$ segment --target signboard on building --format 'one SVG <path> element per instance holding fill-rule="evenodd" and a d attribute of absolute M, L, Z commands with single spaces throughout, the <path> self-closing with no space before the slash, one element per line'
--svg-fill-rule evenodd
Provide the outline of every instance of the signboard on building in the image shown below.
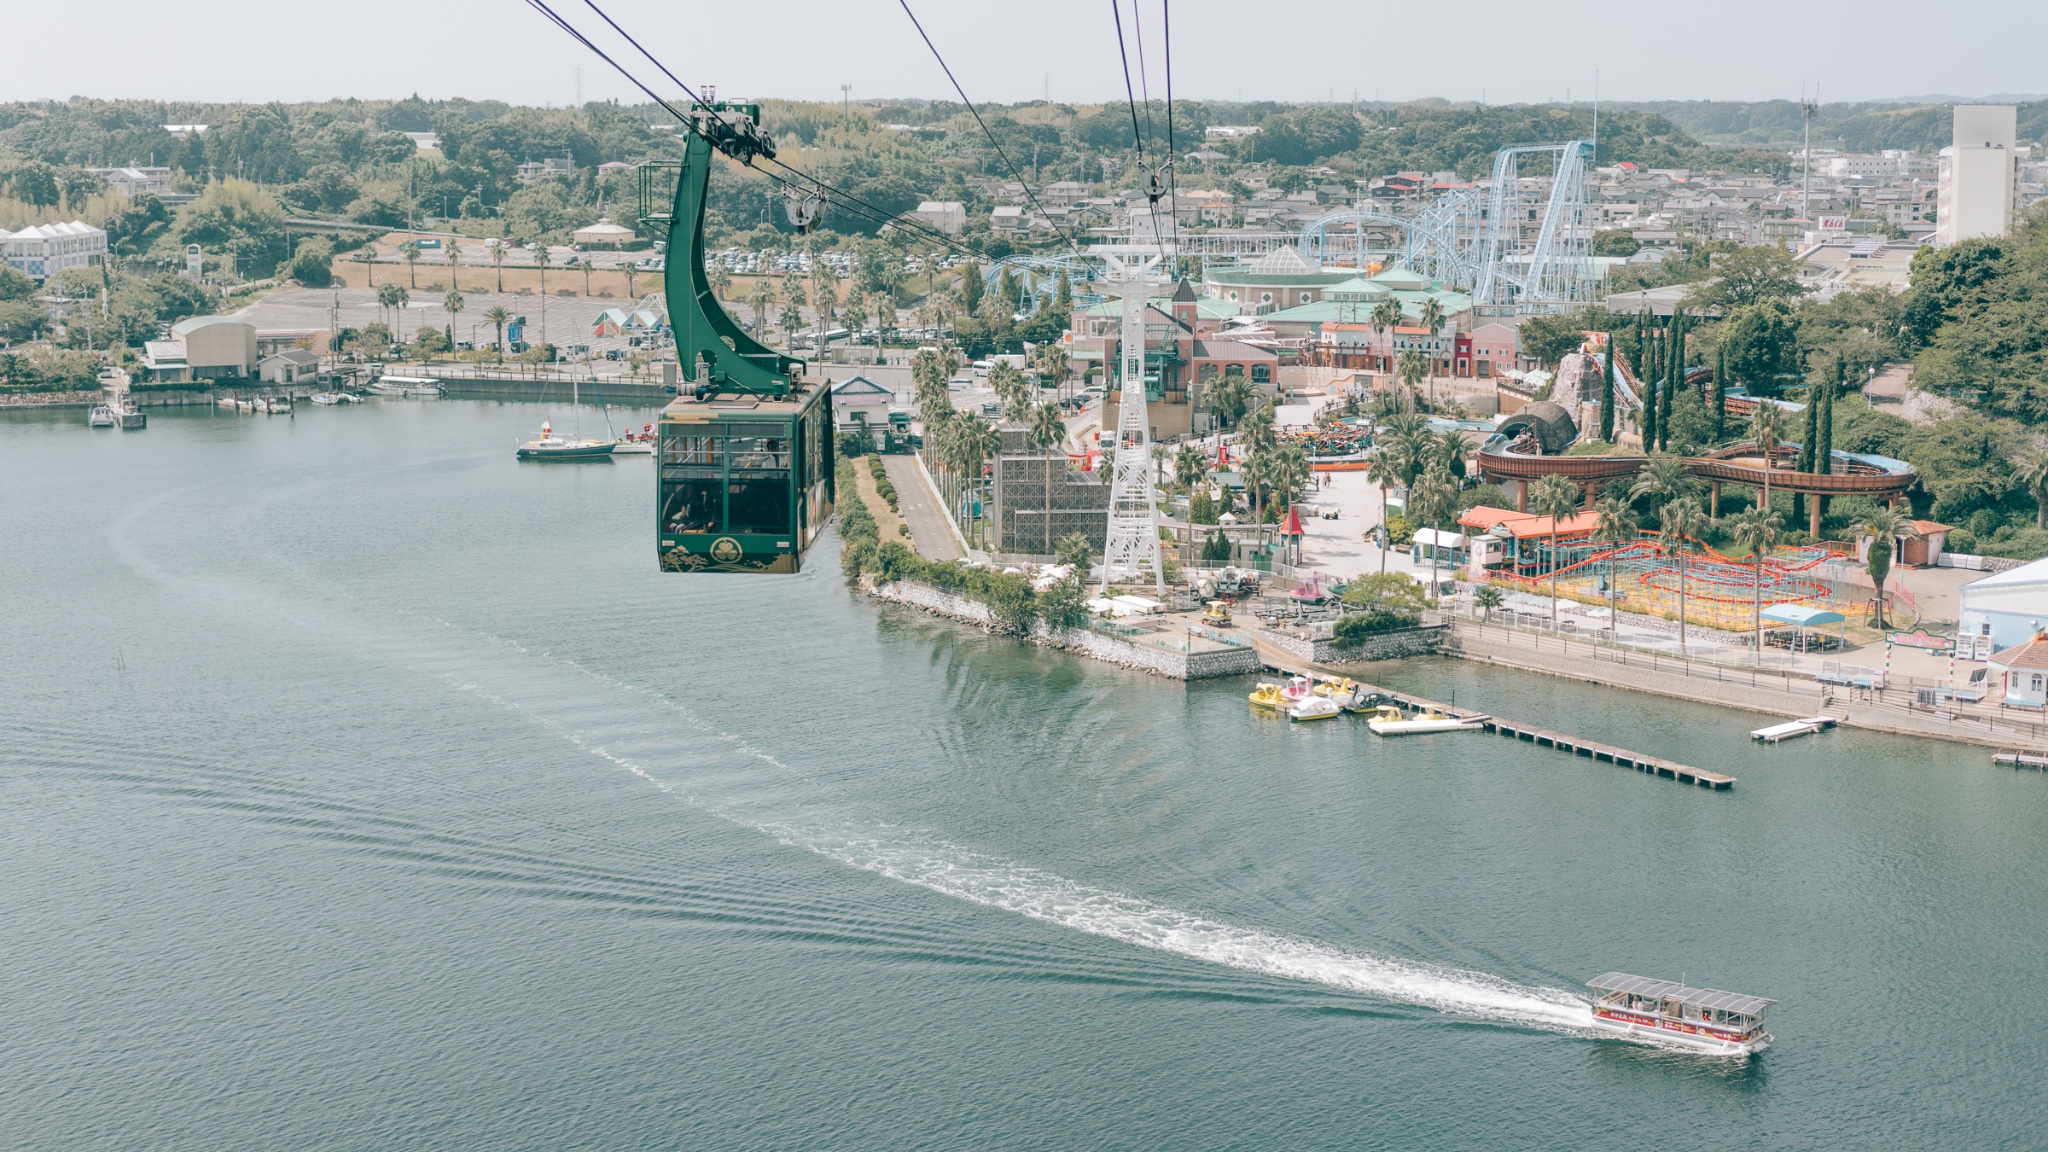
<path fill-rule="evenodd" d="M 185 249 L 186 265 L 186 272 L 195 278 L 201 275 L 203 268 L 202 248 L 197 244 L 188 244 Z"/>
<path fill-rule="evenodd" d="M 1844 215 L 1822 215 L 1817 218 L 1818 228 L 1823 231 L 1846 231 L 1848 227 L 1848 218 Z"/>

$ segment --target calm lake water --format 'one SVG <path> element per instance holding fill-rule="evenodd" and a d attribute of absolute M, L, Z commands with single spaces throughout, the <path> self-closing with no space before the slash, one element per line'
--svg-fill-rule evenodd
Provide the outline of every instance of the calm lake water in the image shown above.
<path fill-rule="evenodd" d="M 1244 1149 L 2037 1148 L 2048 1139 L 2048 1004 L 2035 979 L 2048 948 L 2048 775 L 1992 768 L 1987 751 L 1844 731 L 1761 750 L 1746 715 L 1436 659 L 1383 666 L 1375 679 L 1739 776 L 1720 795 L 1480 734 L 1382 741 L 1351 720 L 1298 728 L 1249 715 L 1243 681 L 1180 685 L 1044 652 L 852 597 L 827 539 L 801 577 L 663 576 L 654 567 L 651 461 L 522 466 L 511 449 L 562 406 L 388 401 L 282 419 L 155 411 L 144 433 L 88 432 L 79 411 L 0 420 L 0 483 L 11 544 L 0 556 L 0 984 L 0 1146 L 42 1149 Z M 1742 1064 L 1590 1038 L 1579 982 L 1613 968 L 1775 997 L 1773 1049 Z"/>

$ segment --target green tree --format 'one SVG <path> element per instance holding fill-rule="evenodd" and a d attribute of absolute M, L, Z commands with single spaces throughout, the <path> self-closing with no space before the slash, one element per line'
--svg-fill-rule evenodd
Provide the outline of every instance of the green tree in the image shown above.
<path fill-rule="evenodd" d="M 1050 533 L 1051 525 L 1052 482 L 1056 466 L 1064 473 L 1065 463 L 1063 449 L 1067 431 L 1058 403 L 1047 402 L 1037 407 L 1027 430 L 1027 439 L 1031 446 L 1043 452 L 1046 456 L 1045 477 L 1045 490 L 1044 549 L 1049 553 L 1052 549 Z"/>
<path fill-rule="evenodd" d="M 509 246 L 503 239 L 494 239 L 489 245 L 489 255 L 496 272 L 496 292 L 501 295 L 504 293 L 502 270 Z"/>
<path fill-rule="evenodd" d="M 493 326 L 496 332 L 496 359 L 502 364 L 504 351 L 505 329 L 511 318 L 511 313 L 504 307 L 495 305 L 484 312 L 484 319 Z"/>
<path fill-rule="evenodd" d="M 421 253 L 420 243 L 415 239 L 408 239 L 400 244 L 399 251 L 402 259 L 408 267 L 409 287 L 417 290 L 416 271 L 416 265 Z"/>
<path fill-rule="evenodd" d="M 1441 537 L 1445 525 L 1456 510 L 1457 489 L 1446 472 L 1432 468 L 1410 491 L 1406 511 Z M 1431 549 L 1431 578 L 1427 595 L 1435 599 L 1439 587 L 1438 572 L 1438 558 L 1442 547 L 1433 542 Z"/>
<path fill-rule="evenodd" d="M 1402 352 L 1396 362 L 1396 378 L 1406 387 L 1411 409 L 1419 394 L 1418 386 L 1428 375 L 1426 362 L 1420 352 L 1414 349 L 1409 349 Z"/>
<path fill-rule="evenodd" d="M 462 245 L 451 235 L 443 240 L 445 257 L 450 273 L 450 290 L 459 292 L 459 258 L 462 252 Z"/>
<path fill-rule="evenodd" d="M 1699 539 L 1707 530 L 1711 522 L 1694 497 L 1682 496 L 1664 506 L 1660 514 L 1660 535 L 1666 551 L 1678 561 L 1680 602 L 1679 609 L 1680 653 L 1683 658 L 1687 652 L 1687 557 L 1701 547 Z"/>
<path fill-rule="evenodd" d="M 1783 519 L 1766 505 L 1753 508 L 1723 519 L 1727 531 L 1738 547 L 1750 550 L 1753 579 L 1753 663 L 1761 665 L 1761 568 L 1781 535 Z"/>
<path fill-rule="evenodd" d="M 1776 243 L 1739 248 L 1719 255 L 1712 260 L 1713 279 L 1703 282 L 1688 294 L 1685 305 L 1694 308 L 1734 308 L 1752 305 L 1765 301 L 1786 301 L 1798 299 L 1803 291 L 1798 279 L 1796 262 L 1786 249 Z"/>
<path fill-rule="evenodd" d="M 2048 528 L 2048 451 L 2035 447 L 2028 450 L 2016 463 L 2013 475 L 2014 482 L 2036 502 L 2036 528 Z"/>
<path fill-rule="evenodd" d="M 1499 587 L 1492 585 L 1486 585 L 1477 589 L 1474 596 L 1474 604 L 1482 610 L 1484 620 L 1490 623 L 1491 613 L 1504 603 L 1504 595 Z"/>
<path fill-rule="evenodd" d="M 455 342 L 454 326 L 456 317 L 464 310 L 465 302 L 464 298 L 459 291 L 451 288 L 443 296 L 443 306 L 450 316 L 448 327 L 447 338 L 452 352 Z"/>
<path fill-rule="evenodd" d="M 1557 544 L 1559 526 L 1565 520 L 1577 514 L 1581 500 L 1580 490 L 1563 476 L 1547 475 L 1537 482 L 1531 494 L 1530 507 L 1536 515 L 1549 518 L 1550 524 L 1550 544 L 1547 563 L 1549 569 L 1551 590 L 1551 618 L 1553 629 L 1557 627 L 1557 571 L 1560 566 Z"/>
<path fill-rule="evenodd" d="M 1770 484 L 1772 475 L 1776 467 L 1775 459 L 1776 451 L 1781 441 L 1785 413 L 1775 404 L 1767 400 L 1758 403 L 1751 420 L 1750 435 L 1763 460 L 1764 480 L 1760 507 L 1769 508 L 1771 503 Z"/>
<path fill-rule="evenodd" d="M 1403 310 L 1401 302 L 1391 296 L 1375 304 L 1370 314 L 1370 324 L 1375 334 L 1377 344 L 1384 347 L 1384 335 L 1386 331 L 1399 327 L 1403 318 Z"/>
<path fill-rule="evenodd" d="M 1599 417 L 1599 437 L 1602 442 L 1610 444 L 1614 442 L 1615 428 L 1615 406 L 1617 389 L 1619 384 L 1619 349 L 1613 333 L 1609 333 L 1607 361 L 1602 377 Z"/>
<path fill-rule="evenodd" d="M 1594 509 L 1596 518 L 1594 534 L 1597 539 L 1609 545 L 1607 580 L 1610 604 L 1609 629 L 1611 641 L 1618 640 L 1618 564 L 1620 550 L 1636 541 L 1639 531 L 1639 525 L 1633 509 L 1626 500 L 1608 499 L 1599 502 Z"/>
<path fill-rule="evenodd" d="M 1390 446 L 1383 443 L 1367 462 L 1366 479 L 1378 489 L 1381 498 L 1382 512 L 1380 523 L 1384 531 L 1389 522 L 1388 507 L 1388 490 L 1401 482 L 1401 462 L 1397 454 L 1390 450 Z M 1393 543 L 1390 535 L 1382 543 L 1380 550 L 1380 573 L 1385 574 L 1386 556 Z"/>
<path fill-rule="evenodd" d="M 1719 335 L 1720 344 L 1725 350 L 1727 367 L 1732 378 L 1754 395 L 1775 396 L 1785 381 L 1799 374 L 1797 353 L 1799 326 L 1798 315 L 1781 299 L 1767 299 L 1756 303 L 1734 307 L 1726 313 Z"/>
<path fill-rule="evenodd" d="M 1094 552 L 1088 538 L 1077 532 L 1062 537 L 1055 549 L 1059 565 L 1072 565 L 1077 574 L 1085 578 L 1091 569 Z"/>
<path fill-rule="evenodd" d="M 1584 320 L 1576 315 L 1535 315 L 1524 321 L 1518 330 L 1518 343 L 1521 354 L 1544 364 L 1555 365 L 1566 355 L 1578 350 L 1585 340 Z"/>
<path fill-rule="evenodd" d="M 1660 454 L 1649 458 L 1629 489 L 1629 495 L 1632 500 L 1647 500 L 1652 514 L 1660 514 L 1666 503 L 1696 491 L 1697 483 L 1686 470 L 1684 458 L 1667 454 Z"/>
<path fill-rule="evenodd" d="M 1865 512 L 1851 524 L 1851 531 L 1868 540 L 1865 553 L 1865 570 L 1872 580 L 1875 591 L 1874 612 L 1869 621 L 1870 626 L 1880 630 L 1888 627 L 1885 612 L 1887 598 L 1885 587 L 1892 565 L 1896 540 L 1903 537 L 1917 537 L 1920 533 L 1909 517 L 1890 505 L 1879 505 Z"/>
<path fill-rule="evenodd" d="M 286 256 L 288 248 L 284 213 L 273 197 L 254 184 L 238 179 L 226 179 L 207 185 L 198 198 L 179 211 L 174 232 L 178 244 L 198 244 L 208 252 L 233 252 L 238 270 L 248 275 L 269 276 Z"/>

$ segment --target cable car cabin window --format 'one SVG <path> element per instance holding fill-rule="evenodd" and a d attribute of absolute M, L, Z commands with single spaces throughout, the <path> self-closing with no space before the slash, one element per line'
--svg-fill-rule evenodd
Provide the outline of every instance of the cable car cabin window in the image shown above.
<path fill-rule="evenodd" d="M 662 442 L 663 463 L 678 465 L 699 465 L 716 467 L 722 463 L 722 438 L 710 436 L 683 435 L 665 437 Z"/>
<path fill-rule="evenodd" d="M 786 472 L 790 466 L 790 441 L 785 437 L 772 436 L 752 437 L 733 436 L 726 443 L 728 462 L 733 473 L 775 470 Z"/>
<path fill-rule="evenodd" d="M 733 534 L 784 535 L 790 533 L 792 501 L 787 471 L 744 476 L 736 470 L 728 487 L 728 531 Z"/>
<path fill-rule="evenodd" d="M 717 477 L 695 477 L 672 482 L 669 486 L 662 514 L 664 530 L 671 533 L 716 533 L 724 531 L 723 515 L 724 483 Z"/>

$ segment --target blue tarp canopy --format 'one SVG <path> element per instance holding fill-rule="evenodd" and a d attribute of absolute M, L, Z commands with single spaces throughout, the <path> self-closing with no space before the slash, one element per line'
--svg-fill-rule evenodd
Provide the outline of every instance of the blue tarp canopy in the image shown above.
<path fill-rule="evenodd" d="M 1842 623 L 1845 619 L 1842 614 L 1830 610 L 1787 603 L 1770 606 L 1761 612 L 1762 619 L 1802 627 L 1812 627 L 1834 623 Z"/>

